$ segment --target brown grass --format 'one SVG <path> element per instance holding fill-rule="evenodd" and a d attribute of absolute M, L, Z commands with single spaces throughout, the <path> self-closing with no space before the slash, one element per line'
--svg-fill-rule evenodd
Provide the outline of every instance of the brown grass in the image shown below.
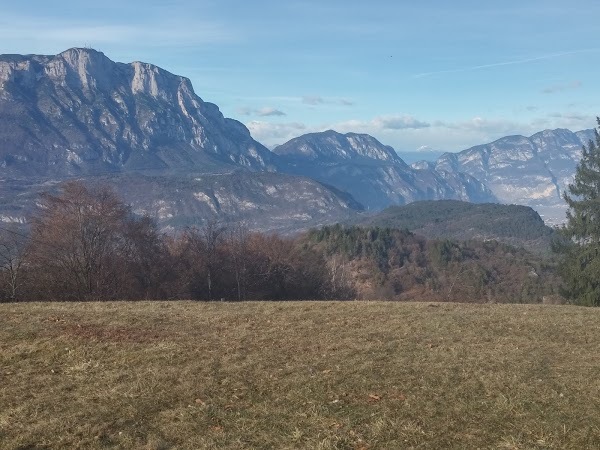
<path fill-rule="evenodd" d="M 0 447 L 10 449 L 84 448 L 163 449 L 232 448 L 386 449 L 395 448 L 502 448 L 507 449 L 600 448 L 600 357 L 598 341 L 600 334 L 600 310 L 554 306 L 310 302 L 229 304 L 225 303 L 155 303 L 23 304 L 0 304 Z"/>

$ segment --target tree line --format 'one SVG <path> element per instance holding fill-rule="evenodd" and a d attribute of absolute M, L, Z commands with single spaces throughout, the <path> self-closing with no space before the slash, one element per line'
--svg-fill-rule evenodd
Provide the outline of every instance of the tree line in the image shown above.
<path fill-rule="evenodd" d="M 544 298 L 558 294 L 559 280 L 555 273 L 555 264 L 525 250 L 494 241 L 459 241 L 447 239 L 428 239 L 405 230 L 383 227 L 343 226 L 339 224 L 309 231 L 307 237 L 326 257 L 330 265 L 337 261 L 338 278 L 349 280 L 349 288 L 357 298 L 370 299 L 521 303 L 540 303 Z"/>
<path fill-rule="evenodd" d="M 200 228 L 189 228 L 174 237 L 159 232 L 154 221 L 147 217 L 136 217 L 108 186 L 92 186 L 69 181 L 58 195 L 42 194 L 38 212 L 32 218 L 28 233 L 6 228 L 0 229 L 0 298 L 5 301 L 61 301 L 182 299 L 211 300 L 281 300 L 339 298 L 339 294 L 329 281 L 326 261 L 319 253 L 302 244 L 296 239 L 251 232 L 241 224 L 225 225 L 213 221 Z"/>

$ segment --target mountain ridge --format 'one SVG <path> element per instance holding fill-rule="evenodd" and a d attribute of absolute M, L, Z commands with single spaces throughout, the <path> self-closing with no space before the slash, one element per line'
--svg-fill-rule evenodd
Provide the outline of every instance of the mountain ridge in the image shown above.
<path fill-rule="evenodd" d="M 435 169 L 458 173 L 466 173 L 483 182 L 494 194 L 501 203 L 510 204 L 520 204 L 533 207 L 541 213 L 548 212 L 545 218 L 548 222 L 558 224 L 563 219 L 566 206 L 562 198 L 562 194 L 573 179 L 576 167 L 581 157 L 581 149 L 594 135 L 594 129 L 583 130 L 575 132 L 565 129 L 540 131 L 528 137 L 520 135 L 507 136 L 486 144 L 477 145 L 457 153 L 445 153 L 435 163 Z"/>
<path fill-rule="evenodd" d="M 325 182 L 350 193 L 363 205 L 378 209 L 394 204 L 405 204 L 416 200 L 452 198 L 474 201 L 493 201 L 493 195 L 478 181 L 466 174 L 426 168 L 416 170 L 405 163 L 392 147 L 383 144 L 370 135 L 353 133 L 342 134 L 329 130 L 324 132 L 306 134 L 295 138 L 273 149 L 274 153 L 280 157 L 278 168 L 282 171 L 312 177 L 321 182 Z"/>
<path fill-rule="evenodd" d="M 188 78 L 176 75 L 151 64 L 136 62 L 127 64 L 114 62 L 99 51 L 75 48 L 53 56 L 0 56 L 0 138 L 5 144 L 0 152 L 0 165 L 13 175 L 62 176 L 90 173 L 99 170 L 125 171 L 130 170 L 204 170 L 205 165 L 212 169 L 241 166 L 253 170 L 273 170 L 272 153 L 252 138 L 246 127 L 236 120 L 225 118 L 216 105 L 204 101 L 196 95 Z M 14 148 L 18 148 L 21 153 L 14 154 Z"/>

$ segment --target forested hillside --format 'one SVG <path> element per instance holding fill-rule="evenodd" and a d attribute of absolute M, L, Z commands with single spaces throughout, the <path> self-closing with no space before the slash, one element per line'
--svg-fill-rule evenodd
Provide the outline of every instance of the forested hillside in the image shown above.
<path fill-rule="evenodd" d="M 431 299 L 442 301 L 481 302 L 537 302 L 557 291 L 558 281 L 553 274 L 553 267 L 542 259 L 526 251 L 494 241 L 483 242 L 479 241 L 429 240 L 405 230 L 374 227 L 345 227 L 338 225 L 311 231 L 306 237 L 327 259 L 339 279 L 346 280 L 358 298 L 413 300 Z"/>
<path fill-rule="evenodd" d="M 492 203 L 477 204 L 453 200 L 415 202 L 408 205 L 390 207 L 375 215 L 361 219 L 359 223 L 363 225 L 406 229 L 429 238 L 448 238 L 462 240 L 497 240 L 504 243 L 525 248 L 538 253 L 546 254 L 550 252 L 552 239 L 557 237 L 553 229 L 545 225 L 539 214 L 529 207 L 517 205 L 504 205 Z"/>

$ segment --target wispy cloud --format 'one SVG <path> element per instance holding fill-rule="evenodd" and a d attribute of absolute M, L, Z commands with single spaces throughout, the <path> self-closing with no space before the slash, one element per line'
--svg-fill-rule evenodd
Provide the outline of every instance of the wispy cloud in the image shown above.
<path fill-rule="evenodd" d="M 263 107 L 258 109 L 247 107 L 241 107 L 236 110 L 239 115 L 250 116 L 269 117 L 286 116 L 286 113 L 278 109 L 271 107 Z"/>
<path fill-rule="evenodd" d="M 374 125 L 383 129 L 396 130 L 425 128 L 430 127 L 430 124 L 424 121 L 418 120 L 411 116 L 407 115 L 403 115 L 401 116 L 383 116 L 377 117 L 372 121 L 373 125 Z"/>
<path fill-rule="evenodd" d="M 585 49 L 561 52 L 534 57 L 530 58 L 518 59 L 488 64 L 470 66 L 452 69 L 425 72 L 413 75 L 413 78 L 424 78 L 436 75 L 466 72 L 498 67 L 505 66 L 524 64 L 543 60 L 547 60 L 561 57 L 575 54 L 596 52 L 600 51 L 600 48 L 591 48 L 589 49 Z"/>
<path fill-rule="evenodd" d="M 414 151 L 421 153 L 426 153 L 439 152 L 439 150 L 433 148 L 427 145 L 423 145 L 419 147 Z"/>
<path fill-rule="evenodd" d="M 356 105 L 354 101 L 348 98 L 332 97 L 325 97 L 317 95 L 293 96 L 251 96 L 241 95 L 236 97 L 237 101 L 249 103 L 257 103 L 259 102 L 285 104 L 291 105 L 293 104 L 297 105 L 299 104 L 311 106 L 330 105 L 347 106 L 347 107 Z"/>
<path fill-rule="evenodd" d="M 459 121 L 448 121 L 438 120 L 433 123 L 433 127 L 458 130 L 468 133 L 487 133 L 491 135 L 496 134 L 500 135 L 513 134 L 517 130 L 522 127 L 523 124 L 517 121 L 500 118 L 494 118 L 474 117 L 470 119 Z"/>
<path fill-rule="evenodd" d="M 314 106 L 326 104 L 332 104 L 346 106 L 353 106 L 354 102 L 347 99 L 333 98 L 325 98 L 321 96 L 312 95 L 302 96 L 301 99 L 302 103 L 307 105 Z"/>
<path fill-rule="evenodd" d="M 286 113 L 278 109 L 270 107 L 265 107 L 256 111 L 257 115 L 262 117 L 277 116 L 284 116 L 287 114 Z"/>
<path fill-rule="evenodd" d="M 548 117 L 558 122 L 562 122 L 566 125 L 563 127 L 581 126 L 585 127 L 590 126 L 587 124 L 593 124 L 593 115 L 584 114 L 580 113 L 549 113 Z"/>
<path fill-rule="evenodd" d="M 378 116 L 370 120 L 350 120 L 336 124 L 336 127 L 345 130 L 353 131 L 352 129 L 363 132 L 367 132 L 391 130 L 419 129 L 431 127 L 430 123 L 417 119 L 409 115 L 392 115 L 390 116 Z"/>
<path fill-rule="evenodd" d="M 308 128 L 305 124 L 297 122 L 279 123 L 274 123 L 256 120 L 246 123 L 246 125 L 252 134 L 253 138 L 266 145 L 271 147 L 276 144 L 281 144 L 292 138 L 313 130 L 308 130 Z"/>
<path fill-rule="evenodd" d="M 578 80 L 568 83 L 558 84 L 546 87 L 541 92 L 545 94 L 551 94 L 571 90 L 578 89 L 582 87 L 582 82 Z"/>
<path fill-rule="evenodd" d="M 105 45 L 120 44 L 126 42 L 133 43 L 137 46 L 165 47 L 174 45 L 185 47 L 236 41 L 240 39 L 239 35 L 223 24 L 212 22 L 203 23 L 186 18 L 178 20 L 166 20 L 154 23 L 148 22 L 140 23 L 130 22 L 126 24 L 109 24 L 96 22 L 92 19 L 87 21 L 71 21 L 64 19 L 43 19 L 33 16 L 24 16 L 3 14 L 0 18 L 0 41 L 9 42 L 23 42 L 30 46 L 37 44 L 49 48 L 57 48 L 64 49 L 76 46 L 90 45 L 96 47 Z"/>
<path fill-rule="evenodd" d="M 303 96 L 302 99 L 302 103 L 314 106 L 319 105 L 324 103 L 324 99 L 322 97 L 318 96 Z"/>

